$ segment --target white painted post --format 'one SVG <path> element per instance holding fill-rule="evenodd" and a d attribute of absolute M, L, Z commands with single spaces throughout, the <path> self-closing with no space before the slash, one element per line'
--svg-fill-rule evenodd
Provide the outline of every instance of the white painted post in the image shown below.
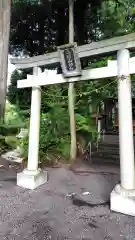
<path fill-rule="evenodd" d="M 132 105 L 131 86 L 131 82 L 129 74 L 130 73 L 129 68 L 129 50 L 123 49 L 118 51 L 117 55 L 117 59 L 118 83 L 118 98 L 119 120 L 119 133 L 120 155 L 120 165 L 121 183 L 116 185 L 110 196 L 110 207 L 112 211 L 114 211 L 133 216 L 135 216 L 135 174 L 134 151 L 133 134 L 132 113 Z"/>
<path fill-rule="evenodd" d="M 29 141 L 28 159 L 28 163 L 27 170 L 34 171 L 38 170 L 38 164 L 39 146 L 39 142 L 40 124 L 40 115 L 41 97 L 41 89 L 38 85 L 37 87 L 32 87 L 31 105 L 31 109 L 30 124 Z M 41 69 L 37 67 L 36 66 L 33 70 L 33 75 L 37 75 L 36 76 L 41 73 Z"/>
<path fill-rule="evenodd" d="M 118 97 L 119 119 L 119 132 L 120 154 L 120 164 L 121 182 L 121 186 L 125 189 L 126 189 L 130 190 L 135 189 L 135 173 L 134 152 L 133 133 L 132 112 L 132 104 L 131 85 L 131 81 L 129 73 L 129 59 L 130 57 L 129 50 L 125 49 L 121 50 L 119 50 L 117 55 L 118 65 L 118 78 L 119 76 L 118 85 Z"/>
<path fill-rule="evenodd" d="M 43 184 L 47 181 L 47 172 L 43 171 L 40 171 L 42 170 L 38 168 L 39 145 L 39 141 L 40 125 L 40 117 L 41 97 L 41 90 L 39 86 L 34 86 L 33 88 L 32 86 L 31 106 L 30 126 L 29 137 L 29 141 L 28 158 L 28 162 L 27 169 L 25 169 L 22 173 L 18 173 L 17 176 L 17 185 L 21 186 L 22 187 L 30 189 L 34 189 Z M 41 69 L 37 67 L 35 67 L 32 74 L 37 76 L 40 72 L 41 74 Z"/>

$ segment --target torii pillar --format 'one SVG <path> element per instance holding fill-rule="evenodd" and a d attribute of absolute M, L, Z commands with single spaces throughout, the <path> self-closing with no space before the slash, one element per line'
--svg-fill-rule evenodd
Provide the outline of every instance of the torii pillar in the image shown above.
<path fill-rule="evenodd" d="M 118 98 L 119 120 L 119 136 L 120 158 L 120 176 L 121 180 L 120 184 L 115 187 L 111 194 L 111 210 L 125 214 L 135 216 L 135 173 L 134 150 L 133 132 L 132 113 L 132 102 L 131 85 L 131 81 L 129 73 L 130 73 L 129 68 L 129 62 L 130 54 L 128 49 L 118 50 L 117 59 L 118 82 Z"/>
<path fill-rule="evenodd" d="M 22 172 L 17 174 L 17 185 L 28 189 L 32 189 L 32 190 L 43 184 L 48 181 L 47 180 L 47 172 L 42 170 L 38 168 L 39 145 L 40 123 L 40 117 L 41 97 L 41 88 L 38 86 L 34 87 L 32 87 L 31 104 L 30 126 L 29 135 L 29 143 L 28 156 L 28 160 L 27 169 L 26 169 Z M 41 69 L 37 67 L 36 66 L 33 70 L 33 75 L 37 76 L 41 73 Z"/>

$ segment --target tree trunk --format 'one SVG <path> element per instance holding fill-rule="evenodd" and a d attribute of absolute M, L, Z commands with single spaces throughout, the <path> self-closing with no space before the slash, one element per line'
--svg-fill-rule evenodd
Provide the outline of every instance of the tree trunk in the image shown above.
<path fill-rule="evenodd" d="M 68 104 L 69 108 L 70 124 L 71 143 L 70 156 L 71 160 L 74 161 L 75 161 L 77 152 L 76 133 L 76 126 L 75 115 L 74 106 L 75 96 L 74 87 L 74 83 L 69 83 L 68 94 Z M 69 0 L 69 43 L 73 43 L 74 41 L 74 12 L 73 14 L 74 6 L 74 0 Z"/>
<path fill-rule="evenodd" d="M 11 0 L 0 0 L 0 118 L 3 118 L 4 116 L 5 105 L 6 97 L 7 80 L 8 64 L 8 49 L 9 40 L 10 24 L 10 20 L 11 4 Z"/>

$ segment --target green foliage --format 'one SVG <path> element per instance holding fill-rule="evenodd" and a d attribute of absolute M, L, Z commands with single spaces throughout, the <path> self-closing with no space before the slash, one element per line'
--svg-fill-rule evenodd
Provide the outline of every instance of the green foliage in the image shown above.
<path fill-rule="evenodd" d="M 69 123 L 68 108 L 67 85 L 52 85 L 54 86 L 44 87 L 42 91 L 42 110 L 40 130 L 40 142 L 39 157 L 41 162 L 45 162 L 51 164 L 58 158 L 67 160 L 69 159 L 70 145 L 70 138 Z M 94 82 L 90 81 L 83 83 L 76 83 L 76 122 L 77 140 L 84 150 L 87 147 L 90 141 L 96 141 L 97 137 L 97 130 L 96 123 L 92 117 L 92 113 L 97 113 L 99 107 L 104 98 L 108 96 L 111 91 L 113 95 L 115 92 L 115 86 L 114 79 L 105 79 L 107 80 L 98 81 Z M 28 154 L 28 137 L 20 141 L 20 145 L 23 150 L 24 157 L 27 158 Z M 106 63 L 108 59 L 103 59 L 103 61 L 98 62 L 94 62 L 95 66 L 94 67 L 102 66 Z M 112 85 L 110 88 L 110 83 Z"/>
<path fill-rule="evenodd" d="M 8 126 L 2 123 L 0 125 L 0 134 L 2 134 L 4 136 L 16 134 L 18 133 L 18 127 L 16 126 L 12 127 L 14 126 Z"/>
<path fill-rule="evenodd" d="M 134 1 L 130 0 L 119 1 L 113 0 L 109 0 L 107 1 L 103 1 L 101 10 L 99 11 L 101 24 L 100 25 L 100 29 L 102 33 L 102 38 L 108 38 L 129 33 L 134 31 L 135 28 L 134 13 L 135 6 Z"/>
<path fill-rule="evenodd" d="M 5 115 L 4 124 L 2 121 L 0 124 L 0 152 L 3 151 L 5 151 L 9 149 L 14 149 L 18 146 L 20 145 L 20 141 L 16 136 L 19 132 L 21 128 L 29 126 L 28 125 L 27 121 L 25 118 L 22 114 L 18 106 L 13 105 L 7 102 L 6 105 L 5 111 Z"/>
<path fill-rule="evenodd" d="M 22 139 L 21 138 L 18 145 L 20 148 L 25 161 L 27 160 L 28 154 L 28 143 L 29 139 L 28 136 Z"/>
<path fill-rule="evenodd" d="M 5 146 L 5 137 L 2 135 L 0 135 L 0 148 L 4 146 Z"/>
<path fill-rule="evenodd" d="M 18 106 L 19 107 L 24 110 L 25 109 L 27 110 L 30 105 L 31 99 L 31 89 L 27 88 L 29 89 L 18 89 L 17 86 L 17 81 L 22 79 L 26 79 L 27 78 L 27 74 L 24 72 L 20 72 L 17 70 L 16 70 L 12 73 L 11 78 L 11 83 L 8 88 L 7 97 L 8 101 L 12 104 L 14 104 Z"/>
<path fill-rule="evenodd" d="M 57 150 L 58 154 L 64 158 L 64 160 L 65 160 L 69 161 L 70 155 L 70 138 L 67 134 L 67 136 L 65 136 L 61 138 L 60 139 L 59 144 L 57 146 Z"/>
<path fill-rule="evenodd" d="M 44 114 L 41 115 L 40 132 L 40 138 L 39 157 L 41 162 L 45 162 L 52 161 L 52 156 L 55 155 L 55 158 L 59 157 L 62 159 L 69 160 L 70 146 L 70 140 L 69 123 L 69 119 L 67 109 L 60 106 L 59 105 L 55 105 L 55 107 L 53 106 L 48 113 Z M 89 121 L 87 117 L 84 117 L 79 114 L 76 114 L 77 126 L 77 134 L 84 136 L 85 134 L 85 138 L 87 138 L 86 142 L 88 142 L 93 138 L 96 136 L 97 131 L 93 121 Z M 28 150 L 28 137 L 24 138 L 26 139 L 21 140 L 20 145 L 22 149 L 23 147 L 24 153 L 24 157 L 27 158 Z"/>
<path fill-rule="evenodd" d="M 83 152 L 87 148 L 90 142 L 95 142 L 97 138 L 97 130 L 96 123 L 90 114 L 88 115 L 90 116 L 83 116 L 79 114 L 76 114 L 76 126 L 77 136 L 77 140 L 79 148 L 80 148 L 80 145 Z"/>
<path fill-rule="evenodd" d="M 12 5 L 11 24 L 10 45 L 10 49 L 11 53 L 18 54 L 22 51 L 27 54 L 31 56 L 41 54 L 55 50 L 57 46 L 68 42 L 68 1 L 54 0 L 48 1 L 50 0 L 14 0 Z M 74 9 L 75 29 L 75 40 L 80 44 L 88 43 L 93 41 L 97 41 L 101 39 L 113 37 L 118 35 L 122 35 L 128 33 L 133 32 L 135 28 L 135 4 L 133 0 L 102 0 L 104 1 L 98 0 L 76 0 Z"/>
<path fill-rule="evenodd" d="M 18 147 L 19 141 L 17 138 L 18 137 L 12 136 L 9 136 L 5 137 L 5 143 L 12 149 L 16 149 L 17 145 Z"/>
<path fill-rule="evenodd" d="M 21 50 L 24 54 L 27 54 L 31 56 L 35 55 L 42 54 L 45 52 L 51 51 L 55 49 L 56 48 L 54 43 L 56 40 L 56 34 L 57 36 L 56 28 L 56 24 L 54 20 L 54 14 L 55 14 L 57 19 L 57 13 L 52 13 L 50 1 L 46 1 L 42 2 L 37 0 L 24 0 L 22 1 L 18 0 L 14 0 L 12 6 L 11 22 L 10 43 L 10 51 L 12 54 L 19 55 Z M 55 7 L 54 10 L 55 12 Z"/>
<path fill-rule="evenodd" d="M 39 1 L 40 0 L 13 0 L 14 7 L 16 4 L 24 3 L 22 4 L 32 4 L 30 5 L 37 3 L 38 5 Z"/>
<path fill-rule="evenodd" d="M 57 45 L 62 45 L 68 41 L 68 1 L 51 1 L 43 0 L 39 2 L 35 0 L 14 0 L 12 8 L 10 47 L 10 51 L 16 55 L 22 51 L 30 56 L 41 54 L 55 50 Z M 102 1 L 102 5 L 99 0 L 85 1 L 77 0 L 75 3 L 75 40 L 80 44 L 86 43 L 129 33 L 135 31 L 135 3 L 131 0 L 114 0 Z M 42 108 L 40 134 L 40 143 L 39 156 L 41 161 L 51 163 L 59 158 L 69 159 L 70 139 L 68 109 L 68 86 L 66 85 L 55 85 L 42 88 Z M 75 106 L 76 116 L 76 121 L 77 139 L 84 149 L 85 149 L 90 141 L 95 141 L 97 137 L 97 128 L 92 115 L 93 113 L 98 114 L 101 106 L 105 98 L 117 96 L 117 82 L 115 78 L 103 79 L 99 81 L 91 81 L 79 82 L 75 84 L 76 96 Z M 29 117 L 30 109 L 30 103 L 31 89 L 24 90 L 17 89 L 17 80 L 26 78 L 26 74 L 15 71 L 11 78 L 11 86 L 9 87 L 8 98 L 11 103 L 17 105 L 23 111 L 19 111 L 19 116 L 24 120 L 22 116 Z M 91 60 L 86 61 L 82 60 L 82 64 L 84 68 L 96 68 L 106 66 L 109 59 L 112 60 L 116 58 L 116 56 L 103 57 L 99 56 Z M 28 137 L 20 141 L 20 145 L 24 150 L 24 155 L 27 159 L 28 149 Z M 135 94 L 135 90 L 134 76 L 132 76 L 133 82 L 133 94 Z M 20 122 L 10 119 L 11 122 Z"/>
<path fill-rule="evenodd" d="M 80 115 L 81 114 L 76 114 L 76 121 L 77 129 L 75 129 L 79 132 L 83 132 L 89 134 L 90 138 L 90 140 L 92 140 L 92 136 L 94 136 L 97 131 L 95 122 L 94 121 L 91 116 L 88 117 Z"/>
<path fill-rule="evenodd" d="M 61 45 L 68 42 L 68 0 L 39 0 L 13 0 L 12 8 L 11 21 L 10 46 L 10 52 L 16 55 L 19 55 L 21 51 L 31 56 L 35 55 L 42 54 L 56 50 L 56 46 Z M 90 0 L 92 1 L 84 0 L 76 0 L 75 3 L 75 12 L 74 10 L 75 18 L 75 40 L 78 44 L 82 44 L 88 41 L 94 41 L 99 38 L 98 34 L 99 22 L 97 11 L 100 5 L 101 0 Z"/>
<path fill-rule="evenodd" d="M 48 153 L 55 149 L 57 152 L 57 147 L 59 144 L 63 135 L 63 132 L 66 136 L 69 131 L 68 130 L 68 115 L 64 109 L 58 106 L 56 107 L 51 109 L 50 112 L 41 115 L 40 132 L 40 146 L 39 153 L 41 162 L 42 161 Z M 24 152 L 25 156 L 27 156 L 28 144 L 28 136 L 27 138 L 21 141 L 21 147 L 24 148 Z"/>
<path fill-rule="evenodd" d="M 1 134 L 5 136 L 13 135 L 18 133 L 19 129 L 25 126 L 24 118 L 22 116 L 19 109 L 14 105 L 11 104 L 7 102 L 6 104 L 5 111 L 5 115 L 4 122 L 0 122 L 0 134 Z"/>
<path fill-rule="evenodd" d="M 5 125 L 12 126 L 16 126 L 20 127 L 18 126 L 22 127 L 24 124 L 24 123 L 21 117 L 20 118 L 19 110 L 16 106 L 9 103 L 6 103 L 5 114 L 5 116 L 4 121 Z"/>
<path fill-rule="evenodd" d="M 5 136 L 1 135 L 0 136 L 0 154 L 4 153 L 8 148 L 8 146 L 5 141 Z"/>

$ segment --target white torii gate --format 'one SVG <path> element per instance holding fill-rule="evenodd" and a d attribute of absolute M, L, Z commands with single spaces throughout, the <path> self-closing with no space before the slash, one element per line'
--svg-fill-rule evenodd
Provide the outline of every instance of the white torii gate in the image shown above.
<path fill-rule="evenodd" d="M 119 114 L 120 147 L 120 155 L 121 177 L 121 185 L 117 185 L 111 194 L 111 209 L 117 211 L 135 216 L 135 200 L 131 197 L 135 196 L 135 175 L 134 152 L 133 136 L 132 115 L 131 90 L 131 85 L 130 74 L 135 73 L 135 58 L 129 58 L 129 50 L 125 49 L 119 51 L 117 55 L 118 56 L 117 61 L 108 61 L 108 66 L 106 67 L 87 70 L 83 70 L 82 75 L 83 76 L 70 79 L 70 81 L 81 81 L 91 79 L 98 79 L 117 76 L 119 77 L 118 84 L 118 92 Z M 43 172 L 38 169 L 38 162 L 39 140 L 40 118 L 40 113 L 41 95 L 40 86 L 50 85 L 51 84 L 65 83 L 68 81 L 61 75 L 57 74 L 53 71 L 47 72 L 41 72 L 40 68 L 36 67 L 34 69 L 33 75 L 27 75 L 27 80 L 18 80 L 18 88 L 25 88 L 32 87 L 31 109 L 30 126 L 29 143 L 28 164 L 27 169 L 17 175 L 17 184 L 23 187 L 33 189 L 47 181 L 47 173 Z"/>
<path fill-rule="evenodd" d="M 120 154 L 120 167 L 121 183 L 115 187 L 111 194 L 110 200 L 111 204 L 111 209 L 118 212 L 135 216 L 135 174 L 134 151 L 133 135 L 132 112 L 132 106 L 131 85 L 130 74 L 135 73 L 135 63 L 134 58 L 130 58 L 130 54 L 128 49 L 135 50 L 135 33 L 102 41 L 85 45 L 78 47 L 79 57 L 81 58 L 113 52 L 117 51 L 117 61 L 108 61 L 108 66 L 106 67 L 87 70 L 82 70 L 82 77 L 70 78 L 70 81 L 75 81 L 92 80 L 118 76 L 118 96 L 119 118 L 119 132 Z M 20 69 L 33 68 L 33 75 L 27 75 L 27 79 L 18 81 L 18 88 L 23 88 L 32 87 L 31 108 L 29 143 L 28 164 L 27 169 L 17 175 L 17 185 L 27 188 L 33 189 L 47 181 L 47 173 L 38 169 L 39 134 L 40 124 L 40 112 L 41 96 L 40 87 L 42 86 L 67 82 L 62 75 L 58 75 L 51 73 L 47 73 L 41 72 L 40 66 L 55 66 L 59 63 L 58 53 L 57 52 L 49 54 L 30 58 L 20 59 L 11 59 L 11 62 L 16 65 L 16 68 Z"/>

